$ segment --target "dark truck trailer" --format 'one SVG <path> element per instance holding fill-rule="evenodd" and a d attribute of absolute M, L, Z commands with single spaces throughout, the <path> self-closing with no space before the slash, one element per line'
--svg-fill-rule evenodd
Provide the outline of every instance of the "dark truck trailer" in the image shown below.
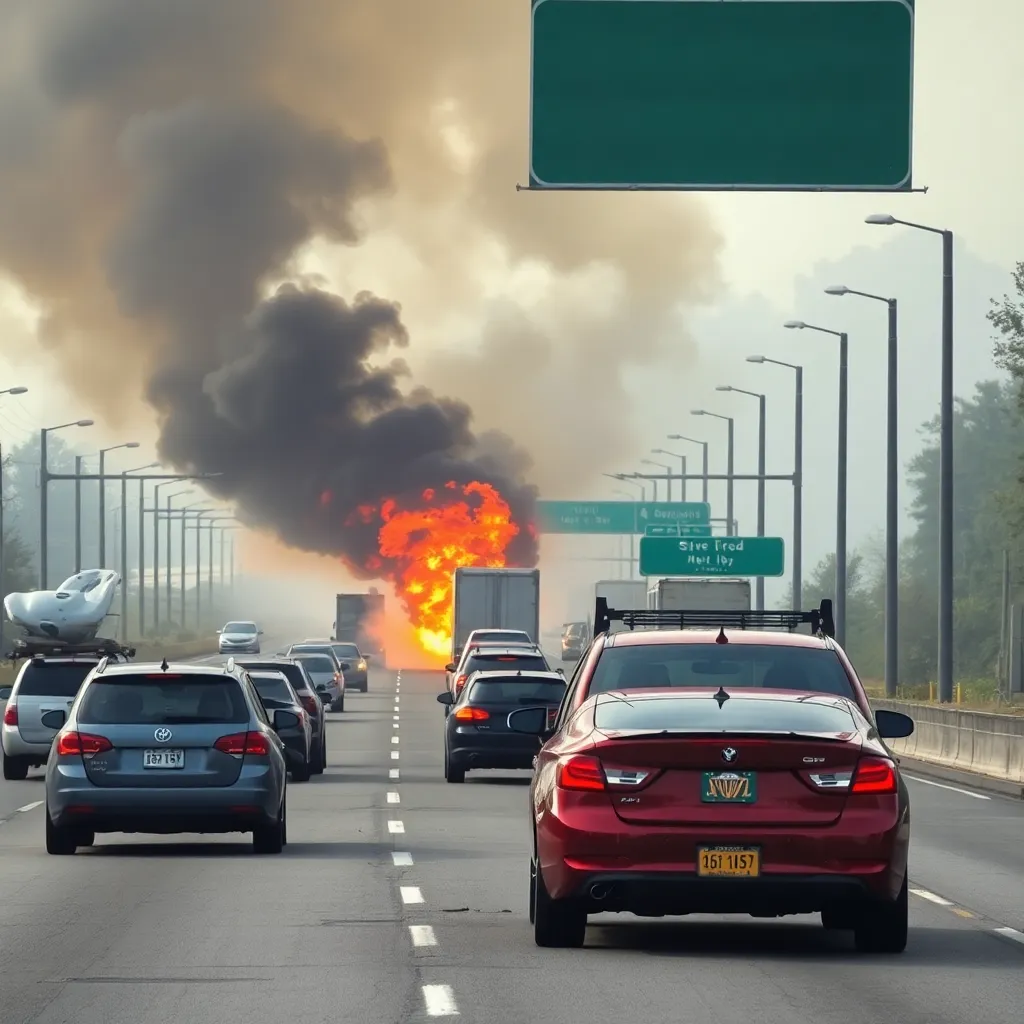
<path fill-rule="evenodd" d="M 369 654 L 380 667 L 386 667 L 386 653 L 383 647 L 384 595 L 373 590 L 364 594 L 337 594 L 336 599 L 336 616 L 331 635 L 336 641 L 356 644 L 362 654 Z"/>

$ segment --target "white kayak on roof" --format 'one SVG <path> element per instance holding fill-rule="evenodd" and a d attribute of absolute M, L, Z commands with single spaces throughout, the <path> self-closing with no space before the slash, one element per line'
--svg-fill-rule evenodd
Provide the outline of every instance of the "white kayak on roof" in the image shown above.
<path fill-rule="evenodd" d="M 121 576 L 112 570 L 96 569 L 83 571 L 65 580 L 56 590 L 8 594 L 4 600 L 4 607 L 8 618 L 13 624 L 22 628 L 29 637 L 56 640 L 72 644 L 85 642 L 95 638 L 104 620 L 109 615 Z"/>

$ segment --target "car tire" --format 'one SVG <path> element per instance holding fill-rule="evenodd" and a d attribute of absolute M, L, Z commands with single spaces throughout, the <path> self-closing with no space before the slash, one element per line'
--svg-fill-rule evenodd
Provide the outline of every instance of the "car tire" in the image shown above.
<path fill-rule="evenodd" d="M 312 774 L 310 765 L 308 760 L 299 767 L 293 768 L 291 772 L 292 780 L 297 783 L 303 783 L 308 782 Z"/>
<path fill-rule="evenodd" d="M 542 872 L 538 866 L 534 874 L 535 882 L 532 888 L 534 937 L 536 945 L 546 948 L 579 948 L 584 945 L 587 922 L 587 913 L 578 901 L 571 899 L 554 899 L 549 895 L 545 885 Z"/>
<path fill-rule="evenodd" d="M 899 894 L 895 901 L 877 903 L 863 908 L 854 927 L 854 939 L 857 950 L 862 953 L 897 954 L 905 951 L 908 938 L 908 884 L 906 876 Z"/>
<path fill-rule="evenodd" d="M 283 800 L 277 821 L 270 825 L 260 825 L 254 828 L 252 841 L 254 853 L 272 855 L 281 853 L 287 839 L 285 802 Z"/>
<path fill-rule="evenodd" d="M 76 853 L 78 843 L 74 830 L 66 826 L 60 827 L 54 825 L 48 811 L 48 807 L 44 807 L 45 827 L 45 838 L 46 852 L 51 855 L 72 855 Z"/>
<path fill-rule="evenodd" d="M 454 765 L 446 748 L 445 752 L 444 767 L 444 773 L 446 782 L 454 784 L 460 784 L 465 782 L 466 769 Z"/>
<path fill-rule="evenodd" d="M 3 778 L 8 781 L 18 781 L 26 779 L 29 768 L 28 762 L 22 758 L 10 757 L 5 754 L 3 756 Z"/>
<path fill-rule="evenodd" d="M 89 848 L 95 846 L 95 832 L 91 830 L 84 830 L 79 832 L 76 838 L 76 842 L 77 846 Z"/>
<path fill-rule="evenodd" d="M 344 712 L 344 694 L 342 697 L 335 701 L 331 704 L 330 708 L 332 712 Z"/>
<path fill-rule="evenodd" d="M 536 881 L 536 863 L 535 859 L 531 857 L 530 866 L 529 901 L 529 920 L 532 926 L 535 922 Z"/>
<path fill-rule="evenodd" d="M 322 736 L 315 768 L 313 774 L 319 775 L 323 774 L 327 764 L 327 757 L 326 736 L 324 733 Z"/>

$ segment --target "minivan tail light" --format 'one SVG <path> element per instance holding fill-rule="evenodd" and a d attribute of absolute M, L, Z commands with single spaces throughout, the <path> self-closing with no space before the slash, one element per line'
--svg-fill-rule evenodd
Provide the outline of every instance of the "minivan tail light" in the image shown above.
<path fill-rule="evenodd" d="M 58 756 L 68 756 L 73 755 L 90 756 L 112 750 L 114 745 L 106 738 L 101 736 L 75 731 L 70 731 L 59 734 L 56 745 Z"/>
<path fill-rule="evenodd" d="M 489 712 L 482 708 L 470 706 L 465 706 L 454 711 L 454 718 L 461 721 L 481 721 L 488 720 L 490 716 Z"/>
<path fill-rule="evenodd" d="M 895 794 L 898 789 L 897 779 L 894 764 L 887 759 L 875 757 L 866 757 L 859 761 L 850 791 L 855 794 Z"/>
<path fill-rule="evenodd" d="M 3 719 L 3 724 L 9 726 L 18 726 L 18 712 L 17 705 L 13 703 L 9 703 L 5 709 Z"/>
<path fill-rule="evenodd" d="M 606 787 L 606 779 L 601 762 L 595 757 L 587 755 L 575 755 L 561 762 L 559 766 L 557 784 L 559 788 L 567 790 L 586 791 L 604 791 Z"/>
<path fill-rule="evenodd" d="M 214 748 L 222 752 L 236 756 L 268 756 L 270 752 L 270 746 L 268 740 L 262 733 L 255 731 L 250 731 L 221 737 L 215 741 Z"/>

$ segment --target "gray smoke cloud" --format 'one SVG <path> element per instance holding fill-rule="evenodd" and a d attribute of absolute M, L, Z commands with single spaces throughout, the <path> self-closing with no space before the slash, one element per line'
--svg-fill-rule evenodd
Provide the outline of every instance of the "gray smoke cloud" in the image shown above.
<path fill-rule="evenodd" d="M 44 309 L 41 340 L 56 354 L 65 379 L 114 418 L 125 414 L 125 382 L 140 381 L 160 420 L 162 454 L 183 470 L 222 473 L 215 490 L 238 501 L 248 518 L 300 547 L 363 559 L 374 539 L 338 528 L 346 509 L 446 482 L 484 479 L 499 486 L 521 521 L 529 519 L 534 492 L 526 480 L 546 482 L 554 437 L 580 476 L 629 445 L 622 368 L 655 359 L 669 337 L 678 359 L 679 309 L 707 294 L 718 241 L 699 208 L 671 196 L 516 194 L 513 183 L 525 163 L 528 21 L 526 4 L 441 0 L 12 0 L 0 16 L 0 264 Z M 312 239 L 333 244 L 344 276 L 358 279 L 363 239 L 395 236 L 419 266 L 406 296 L 422 317 L 438 323 L 455 310 L 485 316 L 475 352 L 419 357 L 415 381 L 396 355 L 410 340 L 397 303 L 353 289 L 349 301 L 305 284 L 269 292 L 276 281 L 299 279 L 303 249 Z M 508 300 L 489 306 L 478 270 L 482 253 L 497 248 L 508 267 L 538 266 L 562 282 L 543 311 Z M 585 277 L 597 268 L 612 282 L 598 301 Z M 604 413 L 595 423 L 581 407 L 598 391 Z M 514 558 L 529 563 L 536 554 L 525 532 Z M 471 404 L 439 397 L 424 386 L 470 398 Z M 318 499 L 325 489 L 333 495 L 329 516 Z"/>

